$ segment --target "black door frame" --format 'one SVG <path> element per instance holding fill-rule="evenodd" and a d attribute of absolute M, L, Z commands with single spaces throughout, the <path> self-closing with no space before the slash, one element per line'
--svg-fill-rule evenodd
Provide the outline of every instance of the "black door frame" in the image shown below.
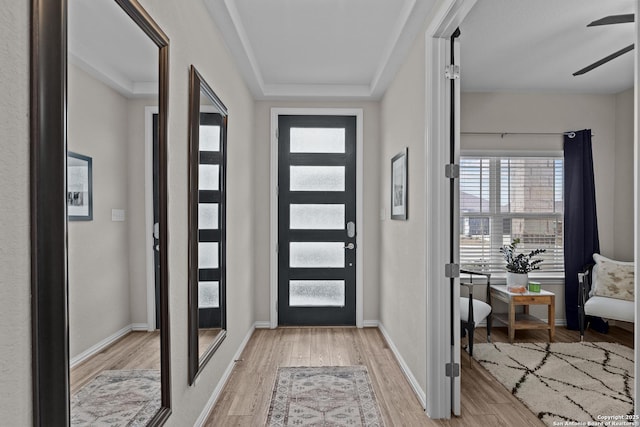
<path fill-rule="evenodd" d="M 277 136 L 278 116 L 283 115 L 315 115 L 356 116 L 356 224 L 359 224 L 357 231 L 356 244 L 359 249 L 356 253 L 356 327 L 371 326 L 377 326 L 377 321 L 364 321 L 364 256 L 365 248 L 364 244 L 366 232 L 363 226 L 363 210 L 364 206 L 363 195 L 364 168 L 363 163 L 364 128 L 363 123 L 364 111 L 360 108 L 287 108 L 273 107 L 271 111 L 271 133 L 270 168 L 271 172 L 270 185 L 270 293 L 269 322 L 262 322 L 257 326 L 276 328 L 278 324 L 277 302 L 278 298 L 278 255 L 277 251 L 278 235 L 278 197 L 277 190 L 278 178 L 277 174 L 278 168 L 278 140 Z"/>
<path fill-rule="evenodd" d="M 278 247 L 279 261 L 278 308 L 280 325 L 356 325 L 356 256 L 357 248 L 355 236 L 347 237 L 346 227 L 339 230 L 289 230 L 289 203 L 326 203 L 345 204 L 345 222 L 356 222 L 356 116 L 321 115 L 279 115 L 279 168 L 278 175 L 279 190 L 278 199 L 279 207 L 278 218 L 279 224 Z M 289 297 L 288 286 L 289 280 L 345 280 L 345 305 L 341 307 L 290 307 L 287 301 Z M 337 125 L 345 128 L 345 153 L 290 153 L 289 148 L 289 134 L 282 130 L 294 127 L 311 127 L 330 128 Z M 289 170 L 286 166 L 345 166 L 345 192 L 302 192 L 288 191 L 289 183 Z M 293 268 L 289 266 L 289 248 L 284 241 L 316 242 L 335 242 L 344 246 L 344 268 Z M 346 244 L 354 244 L 355 248 L 348 249 Z M 287 271 L 287 277 L 283 277 L 283 271 Z"/>

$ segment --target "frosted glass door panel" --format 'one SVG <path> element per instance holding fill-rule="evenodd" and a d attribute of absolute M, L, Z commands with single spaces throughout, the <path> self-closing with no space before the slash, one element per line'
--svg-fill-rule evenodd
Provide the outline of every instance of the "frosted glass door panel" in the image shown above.
<path fill-rule="evenodd" d="M 219 190 L 219 165 L 213 164 L 199 164 L 199 190 Z"/>
<path fill-rule="evenodd" d="M 218 203 L 200 203 L 198 206 L 198 229 L 218 229 L 219 218 L 218 215 Z"/>
<path fill-rule="evenodd" d="M 345 304 L 345 280 L 325 281 L 296 280 L 290 281 L 289 294 L 289 306 L 313 307 L 329 306 L 338 307 L 343 307 Z"/>
<path fill-rule="evenodd" d="M 345 166 L 290 166 L 290 191 L 345 191 Z"/>
<path fill-rule="evenodd" d="M 344 242 L 290 242 L 290 267 L 295 268 L 344 268 L 345 264 L 344 250 Z"/>
<path fill-rule="evenodd" d="M 200 151 L 220 151 L 220 126 L 200 125 L 199 132 L 199 147 Z"/>
<path fill-rule="evenodd" d="M 217 269 L 219 266 L 219 244 L 216 242 L 199 242 L 198 249 L 198 263 L 200 269 Z"/>
<path fill-rule="evenodd" d="M 345 208 L 344 204 L 290 204 L 290 229 L 313 229 L 336 230 L 340 230 L 345 228 Z"/>
<path fill-rule="evenodd" d="M 219 282 L 215 281 L 216 282 L 199 282 L 198 287 L 198 304 L 199 308 L 219 308 Z"/>
<path fill-rule="evenodd" d="M 333 128 L 291 128 L 290 135 L 290 151 L 293 153 L 345 153 L 345 129 Z"/>

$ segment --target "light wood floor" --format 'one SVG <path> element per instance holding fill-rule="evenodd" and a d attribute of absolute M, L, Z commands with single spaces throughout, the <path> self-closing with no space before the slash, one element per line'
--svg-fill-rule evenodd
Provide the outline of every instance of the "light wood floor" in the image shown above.
<path fill-rule="evenodd" d="M 131 332 L 100 352 L 77 365 L 70 371 L 70 385 L 72 395 L 79 389 L 103 371 L 107 370 L 130 369 L 160 369 L 160 341 L 159 332 Z"/>
<path fill-rule="evenodd" d="M 542 422 L 475 361 L 470 361 L 466 353 L 462 354 L 461 390 L 462 416 L 446 420 L 432 420 L 427 417 L 400 369 L 391 351 L 377 328 L 281 328 L 274 330 L 256 330 L 248 344 L 205 425 L 209 427 L 245 426 L 250 427 L 263 426 L 266 420 L 277 367 L 282 366 L 366 365 L 386 425 L 408 427 L 419 426 L 462 427 L 493 426 L 543 426 Z M 604 335 L 588 331 L 584 340 L 593 341 L 612 341 L 633 347 L 633 333 L 613 327 L 608 335 Z M 517 331 L 516 342 L 547 340 L 547 334 L 541 331 Z M 570 342 L 578 340 L 578 332 L 556 327 L 556 342 Z M 506 328 L 493 328 L 492 333 L 492 342 L 508 342 Z M 482 328 L 476 331 L 476 343 L 485 342 L 487 333 Z"/>
<path fill-rule="evenodd" d="M 366 365 L 384 420 L 395 420 L 397 426 L 430 425 L 422 424 L 425 419 L 424 412 L 378 329 L 370 328 L 361 329 L 351 328 L 280 328 L 273 330 L 256 330 L 243 353 L 206 424 L 207 427 L 234 426 L 256 427 L 265 425 L 277 368 L 281 366 L 327 366 Z M 387 422 L 388 427 L 395 425 Z"/>
<path fill-rule="evenodd" d="M 450 420 L 440 422 L 442 426 L 458 427 L 491 426 L 533 426 L 538 427 L 546 425 L 539 419 L 492 376 L 474 360 L 470 361 L 467 352 L 461 352 L 461 417 L 455 417 Z M 633 348 L 633 333 L 617 327 L 611 327 L 608 334 L 602 334 L 588 330 L 585 334 L 585 341 L 596 342 L 615 342 Z M 548 332 L 540 330 L 516 330 L 515 342 L 548 342 Z M 556 327 L 554 342 L 579 342 L 579 333 L 562 327 Z M 492 342 L 509 342 L 507 328 L 503 327 L 492 328 Z M 476 332 L 474 343 L 486 342 L 486 328 L 478 328 Z M 462 344 L 466 344 L 468 339 L 462 338 Z"/>
<path fill-rule="evenodd" d="M 462 352 L 461 392 L 462 416 L 446 420 L 431 420 L 427 418 L 409 384 L 402 373 L 392 353 L 378 329 L 374 328 L 281 328 L 274 330 L 256 330 L 244 351 L 211 414 L 206 425 L 210 427 L 237 426 L 257 427 L 265 424 L 277 367 L 282 366 L 363 365 L 367 366 L 382 414 L 387 426 L 430 426 L 453 427 L 499 426 L 540 426 L 544 425 L 532 413 L 475 361 L 470 361 L 466 353 Z M 133 332 L 109 347 L 71 370 L 71 393 L 75 392 L 102 371 L 110 369 L 160 369 L 159 333 Z M 588 331 L 584 340 L 617 342 L 633 348 L 633 333 L 613 326 L 607 335 Z M 516 342 L 546 342 L 547 334 L 543 331 L 517 331 Z M 556 327 L 556 342 L 572 342 L 578 340 L 578 332 Z M 507 328 L 492 328 L 492 342 L 508 342 Z M 486 329 L 478 328 L 475 343 L 486 342 Z M 466 345 L 466 337 L 461 342 Z"/>
<path fill-rule="evenodd" d="M 221 328 L 199 328 L 198 333 L 198 352 L 200 357 L 204 354 L 213 343 L 218 335 L 222 330 Z"/>

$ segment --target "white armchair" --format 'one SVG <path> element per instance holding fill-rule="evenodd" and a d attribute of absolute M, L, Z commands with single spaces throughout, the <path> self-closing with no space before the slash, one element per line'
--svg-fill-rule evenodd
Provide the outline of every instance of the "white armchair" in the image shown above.
<path fill-rule="evenodd" d="M 579 286 L 579 296 L 578 300 L 580 337 L 581 342 L 584 338 L 584 331 L 587 327 L 588 316 L 601 317 L 601 318 L 628 322 L 634 322 L 635 311 L 634 304 L 634 263 L 611 260 L 599 254 L 593 254 L 594 263 L 587 266 L 584 271 L 578 274 Z"/>
<path fill-rule="evenodd" d="M 468 343 L 469 355 L 473 357 L 473 351 L 474 333 L 476 326 L 487 318 L 487 341 L 491 342 L 491 316 L 492 308 L 490 304 L 490 274 L 486 273 L 475 272 L 467 270 L 461 270 L 461 285 L 469 288 L 468 297 L 460 297 L 460 308 L 461 328 L 462 336 L 468 335 Z M 473 298 L 473 285 L 486 285 L 487 289 L 487 303 Z M 486 277 L 486 284 L 482 278 L 482 282 L 473 282 L 473 275 Z M 464 273 L 469 275 L 468 281 L 463 282 L 462 276 Z"/>

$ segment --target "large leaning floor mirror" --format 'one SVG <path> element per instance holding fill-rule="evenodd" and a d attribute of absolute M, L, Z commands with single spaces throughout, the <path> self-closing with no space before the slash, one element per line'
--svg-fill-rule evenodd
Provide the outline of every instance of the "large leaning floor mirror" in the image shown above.
<path fill-rule="evenodd" d="M 196 377 L 226 336 L 226 276 L 225 272 L 226 252 L 226 149 L 227 109 L 193 65 L 190 71 L 190 85 L 189 134 L 190 146 L 189 175 L 189 329 L 189 383 L 193 384 Z"/>
<path fill-rule="evenodd" d="M 34 425 L 77 426 L 114 425 L 162 425 L 170 414 L 167 242 L 167 187 L 166 154 L 168 77 L 168 38 L 136 0 L 32 0 L 32 217 Z"/>

